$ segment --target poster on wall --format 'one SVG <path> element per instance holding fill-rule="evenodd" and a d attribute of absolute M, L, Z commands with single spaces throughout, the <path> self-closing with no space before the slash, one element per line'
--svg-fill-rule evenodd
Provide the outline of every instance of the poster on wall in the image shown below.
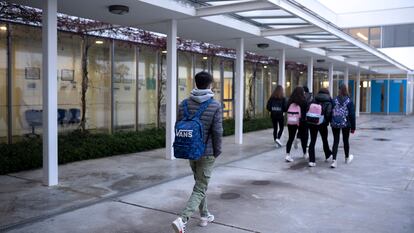
<path fill-rule="evenodd" d="M 40 78 L 40 68 L 38 67 L 25 67 L 25 79 L 28 80 L 39 80 Z"/>
<path fill-rule="evenodd" d="M 61 80 L 64 81 L 74 81 L 74 70 L 66 69 L 62 69 L 61 72 Z"/>

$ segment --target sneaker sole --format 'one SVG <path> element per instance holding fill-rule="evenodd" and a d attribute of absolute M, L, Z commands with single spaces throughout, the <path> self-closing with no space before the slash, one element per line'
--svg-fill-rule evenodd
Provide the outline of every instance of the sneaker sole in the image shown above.
<path fill-rule="evenodd" d="M 172 223 L 171 225 L 175 232 L 176 233 L 182 233 L 178 228 L 178 226 L 176 224 Z"/>

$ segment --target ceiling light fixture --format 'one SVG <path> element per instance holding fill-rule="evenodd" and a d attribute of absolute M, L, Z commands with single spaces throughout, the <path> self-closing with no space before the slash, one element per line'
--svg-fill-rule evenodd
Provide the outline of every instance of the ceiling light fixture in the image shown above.
<path fill-rule="evenodd" d="M 5 26 L 0 26 L 0 30 L 3 31 L 7 31 L 7 27 Z"/>
<path fill-rule="evenodd" d="M 129 7 L 124 5 L 110 5 L 108 8 L 109 12 L 113 13 L 111 14 L 123 15 L 127 14 L 129 11 Z"/>
<path fill-rule="evenodd" d="M 167 53 L 167 50 L 163 50 L 162 53 L 165 54 Z"/>
<path fill-rule="evenodd" d="M 267 69 L 267 65 L 264 65 L 263 68 L 266 69 Z"/>
<path fill-rule="evenodd" d="M 269 44 L 265 43 L 261 43 L 257 44 L 257 47 L 261 49 L 265 49 L 269 47 Z"/>
<path fill-rule="evenodd" d="M 100 44 L 98 45 L 105 43 L 101 40 L 97 40 L 96 39 L 95 44 Z"/>
<path fill-rule="evenodd" d="M 368 37 L 367 37 L 360 32 L 359 31 L 356 35 L 362 39 L 366 41 L 368 41 Z"/>
<path fill-rule="evenodd" d="M 209 57 L 205 56 L 204 55 L 203 60 L 207 60 L 208 58 Z"/>

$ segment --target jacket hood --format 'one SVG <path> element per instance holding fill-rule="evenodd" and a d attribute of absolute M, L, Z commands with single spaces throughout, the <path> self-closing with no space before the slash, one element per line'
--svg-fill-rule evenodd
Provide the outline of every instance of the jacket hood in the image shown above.
<path fill-rule="evenodd" d="M 330 95 L 323 93 L 319 93 L 315 96 L 315 100 L 319 102 L 330 102 L 331 100 Z"/>
<path fill-rule="evenodd" d="M 193 89 L 190 94 L 190 99 L 191 99 L 198 103 L 202 103 L 208 100 L 213 97 L 214 97 L 214 92 L 210 89 Z"/>

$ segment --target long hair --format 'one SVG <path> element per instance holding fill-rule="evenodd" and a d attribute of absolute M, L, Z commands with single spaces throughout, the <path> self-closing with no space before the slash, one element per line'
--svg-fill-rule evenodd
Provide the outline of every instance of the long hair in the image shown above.
<path fill-rule="evenodd" d="M 300 106 L 301 106 L 306 103 L 306 99 L 304 93 L 304 88 L 299 86 L 295 88 L 291 95 L 289 99 L 289 101 L 288 105 L 291 105 L 289 104 L 294 103 Z"/>
<path fill-rule="evenodd" d="M 345 84 L 341 84 L 339 91 L 339 96 L 340 96 L 344 97 L 349 96 L 348 89 L 346 85 Z"/>
<path fill-rule="evenodd" d="M 284 97 L 284 91 L 282 86 L 280 85 L 278 85 L 273 92 L 271 96 L 272 98 L 281 99 Z"/>

